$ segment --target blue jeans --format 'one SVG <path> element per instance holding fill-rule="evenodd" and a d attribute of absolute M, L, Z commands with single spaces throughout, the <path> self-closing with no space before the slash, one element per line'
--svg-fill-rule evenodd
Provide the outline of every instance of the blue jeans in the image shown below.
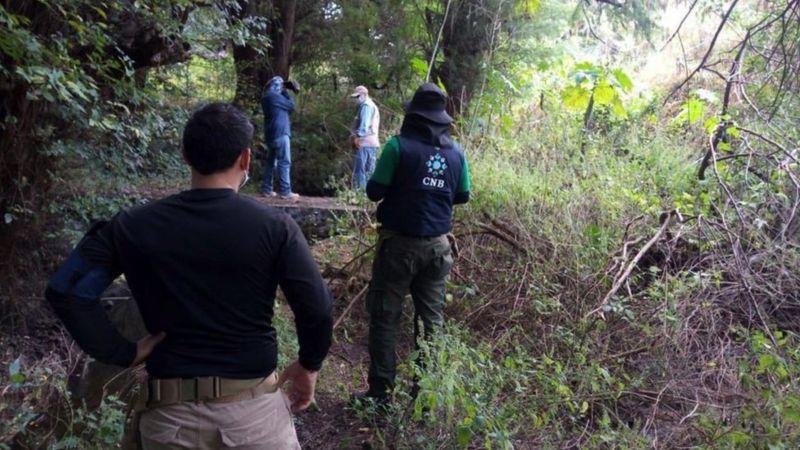
<path fill-rule="evenodd" d="M 290 169 L 291 163 L 290 136 L 284 135 L 271 142 L 268 143 L 268 153 L 265 163 L 262 188 L 263 193 L 268 194 L 273 191 L 273 179 L 276 168 L 279 175 L 279 186 L 278 193 L 281 195 L 288 195 L 291 191 Z"/>
<path fill-rule="evenodd" d="M 368 179 L 375 170 L 377 147 L 361 147 L 355 151 L 353 161 L 353 188 L 357 190 L 361 190 L 365 189 Z"/>

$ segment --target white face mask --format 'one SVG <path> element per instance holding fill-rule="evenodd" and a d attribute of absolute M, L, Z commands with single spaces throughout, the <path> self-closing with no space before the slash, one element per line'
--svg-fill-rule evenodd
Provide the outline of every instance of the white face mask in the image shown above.
<path fill-rule="evenodd" d="M 239 190 L 241 190 L 249 180 L 249 171 L 244 171 L 244 176 L 243 176 L 239 186 Z"/>

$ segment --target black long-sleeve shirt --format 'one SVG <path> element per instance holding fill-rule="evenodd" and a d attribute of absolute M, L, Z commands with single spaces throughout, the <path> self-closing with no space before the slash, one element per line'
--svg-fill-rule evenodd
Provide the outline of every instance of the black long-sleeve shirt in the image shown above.
<path fill-rule="evenodd" d="M 300 364 L 310 370 L 318 370 L 330 347 L 332 326 L 330 295 L 298 226 L 288 215 L 227 189 L 197 189 L 183 192 L 146 205 L 121 212 L 106 224 L 93 228 L 51 280 L 45 295 L 80 346 L 100 361 L 126 366 L 135 358 L 135 344 L 126 340 L 113 328 L 98 301 L 99 295 L 120 273 L 124 275 L 139 306 L 146 327 L 150 333 L 166 332 L 166 339 L 160 343 L 146 360 L 148 373 L 155 378 L 218 376 L 234 378 L 254 378 L 267 375 L 275 369 L 277 361 L 276 331 L 271 324 L 276 290 L 280 285 L 294 314 L 298 336 Z"/>

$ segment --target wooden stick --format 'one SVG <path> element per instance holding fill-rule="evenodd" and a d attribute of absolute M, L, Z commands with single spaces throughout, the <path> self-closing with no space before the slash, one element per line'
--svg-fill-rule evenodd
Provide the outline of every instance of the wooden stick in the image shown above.
<path fill-rule="evenodd" d="M 347 315 L 357 301 L 364 296 L 369 286 L 369 283 L 361 289 L 351 301 L 346 308 L 335 322 L 332 329 L 336 329 L 337 327 L 343 320 Z"/>
<path fill-rule="evenodd" d="M 633 270 L 649 248 L 659 240 L 667 228 L 674 213 L 671 210 L 666 216 L 659 230 L 640 250 L 634 258 L 629 264 L 625 271 L 615 282 L 611 289 L 602 300 L 599 306 L 585 315 L 584 319 L 602 310 L 612 296 L 615 295 L 624 282 L 630 275 Z"/>

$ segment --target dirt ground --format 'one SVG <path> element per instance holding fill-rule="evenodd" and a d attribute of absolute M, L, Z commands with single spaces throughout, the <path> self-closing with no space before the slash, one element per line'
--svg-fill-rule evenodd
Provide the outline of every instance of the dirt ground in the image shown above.
<path fill-rule="evenodd" d="M 359 418 L 347 405 L 350 392 L 366 389 L 366 368 L 368 363 L 366 346 L 359 344 L 342 344 L 338 343 L 333 345 L 319 376 L 316 398 L 316 405 L 295 415 L 296 428 L 301 445 L 306 449 L 356 449 L 373 448 L 369 425 Z"/>

